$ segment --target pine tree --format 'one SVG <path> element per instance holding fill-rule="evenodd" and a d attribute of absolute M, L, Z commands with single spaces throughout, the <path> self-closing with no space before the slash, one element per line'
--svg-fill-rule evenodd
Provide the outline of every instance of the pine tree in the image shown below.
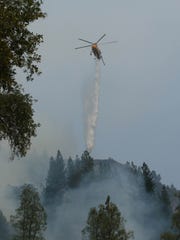
<path fill-rule="evenodd" d="M 76 157 L 74 167 L 73 182 L 73 187 L 78 187 L 81 181 L 82 177 L 82 163 L 78 155 L 76 155 Z"/>
<path fill-rule="evenodd" d="M 161 192 L 160 198 L 162 207 L 162 211 L 165 216 L 167 217 L 171 216 L 169 215 L 172 214 L 171 209 L 171 207 L 169 195 L 165 185 L 163 185 Z"/>
<path fill-rule="evenodd" d="M 144 179 L 145 188 L 148 193 L 150 193 L 154 192 L 154 188 L 155 186 L 153 180 L 152 174 L 149 168 L 146 163 L 143 163 L 142 170 L 143 175 Z"/>
<path fill-rule="evenodd" d="M 71 157 L 68 159 L 67 168 L 67 184 L 69 188 L 72 188 L 77 187 L 77 176 L 76 167 Z"/>
<path fill-rule="evenodd" d="M 52 158 L 50 160 L 48 175 L 46 181 L 46 186 L 44 190 L 44 195 L 46 204 L 53 203 L 61 201 L 62 197 L 66 187 L 66 174 L 64 160 L 60 151 L 58 149 L 56 159 Z"/>
<path fill-rule="evenodd" d="M 88 173 L 92 172 L 93 170 L 94 163 L 93 158 L 92 158 L 87 150 L 85 150 L 82 155 L 81 158 L 81 163 L 82 175 L 86 175 Z"/>
<path fill-rule="evenodd" d="M 20 197 L 20 205 L 16 210 L 16 214 L 12 216 L 11 217 L 11 222 L 15 230 L 14 240 L 44 240 L 43 233 L 44 230 L 45 232 L 46 226 L 46 214 L 44 209 L 40 202 L 39 194 L 38 193 L 36 189 L 31 185 L 24 185 Z"/>
<path fill-rule="evenodd" d="M 82 234 L 84 239 L 93 240 L 126 240 L 134 236 L 132 232 L 127 232 L 124 225 L 125 221 L 117 207 L 114 203 L 110 202 L 110 196 L 108 196 L 106 200 L 105 204 L 103 204 L 99 205 L 98 209 L 94 208 L 91 208 L 88 216 L 87 223 L 86 227 L 82 230 Z"/>

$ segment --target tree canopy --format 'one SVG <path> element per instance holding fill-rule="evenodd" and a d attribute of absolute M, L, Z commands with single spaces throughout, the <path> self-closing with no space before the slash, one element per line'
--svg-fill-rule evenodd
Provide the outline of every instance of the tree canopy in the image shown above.
<path fill-rule="evenodd" d="M 44 240 L 43 233 L 43 232 L 46 228 L 46 213 L 40 201 L 39 195 L 37 191 L 33 186 L 28 184 L 29 185 L 24 185 L 22 191 L 20 198 L 20 205 L 16 210 L 16 214 L 12 216 L 11 217 L 11 222 L 15 230 L 14 240 Z"/>
<path fill-rule="evenodd" d="M 44 18 L 46 14 L 41 10 L 42 0 L 0 0 L 0 140 L 4 139 L 8 140 L 13 153 L 18 156 L 25 156 L 25 155 L 31 144 L 31 137 L 36 136 L 36 129 L 40 125 L 33 120 L 34 111 L 32 105 L 34 100 L 30 94 L 25 94 L 21 84 L 18 82 L 17 75 L 17 70 L 22 69 L 26 76 L 26 80 L 33 80 L 34 74 L 40 74 L 40 71 L 37 65 L 41 60 L 41 56 L 37 52 L 38 46 L 43 40 L 43 36 L 39 34 L 36 34 L 29 30 L 29 25 L 40 18 Z"/>
<path fill-rule="evenodd" d="M 133 236 L 133 232 L 127 232 L 124 225 L 125 221 L 117 207 L 114 203 L 110 202 L 110 196 L 107 196 L 107 198 L 105 204 L 103 204 L 99 205 L 98 209 L 94 208 L 91 208 L 88 216 L 87 223 L 86 227 L 83 229 L 82 233 L 84 238 L 90 240 L 120 240 L 122 239 L 127 240 Z"/>
<path fill-rule="evenodd" d="M 49 168 L 47 177 L 46 181 L 46 185 L 44 189 L 44 196 L 46 204 L 52 204 L 60 201 L 61 200 L 65 190 L 66 186 L 66 172 L 64 160 L 60 150 L 59 151 L 58 149 L 56 158 L 51 157 L 49 164 Z"/>
<path fill-rule="evenodd" d="M 175 210 L 172 217 L 172 224 L 171 229 L 172 227 L 172 231 L 168 231 L 162 234 L 161 236 L 161 240 L 180 240 L 180 205 L 178 205 Z"/>
<path fill-rule="evenodd" d="M 10 226 L 8 222 L 7 221 L 7 220 L 3 214 L 1 210 L 0 211 L 0 239 L 6 240 L 10 240 L 11 236 Z"/>
<path fill-rule="evenodd" d="M 152 173 L 149 168 L 147 164 L 144 162 L 142 168 L 141 166 L 142 170 L 142 171 L 144 179 L 145 188 L 148 193 L 153 193 L 154 191 L 155 183 L 154 185 Z"/>

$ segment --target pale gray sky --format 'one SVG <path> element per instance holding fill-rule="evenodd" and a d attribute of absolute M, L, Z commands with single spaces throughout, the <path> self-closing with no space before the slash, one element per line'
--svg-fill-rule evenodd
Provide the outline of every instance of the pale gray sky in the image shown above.
<path fill-rule="evenodd" d="M 75 50 L 74 48 L 80 45 L 79 37 L 93 41 L 99 38 L 102 34 L 106 33 L 105 41 L 118 40 L 118 43 L 101 47 L 106 66 L 101 65 L 101 80 L 99 113 L 95 144 L 92 154 L 93 157 L 102 158 L 111 157 L 121 162 L 133 161 L 140 166 L 144 161 L 161 175 L 163 183 L 173 184 L 180 189 L 179 171 L 180 167 L 180 96 L 179 92 L 180 86 L 180 0 L 174 0 L 140 0 L 134 1 L 130 0 L 76 1 L 45 1 L 44 9 L 47 13 L 47 18 L 33 25 L 34 30 L 44 35 L 44 42 L 41 46 L 42 61 L 41 68 L 43 74 L 32 83 L 28 83 L 27 89 L 38 101 L 35 106 L 37 119 L 42 125 L 38 132 L 38 136 L 33 142 L 32 150 L 46 151 L 51 155 L 55 155 L 58 148 L 60 148 L 64 156 L 80 154 L 85 150 L 83 106 L 84 86 L 94 78 L 94 62 L 93 57 L 89 55 L 90 49 Z"/>

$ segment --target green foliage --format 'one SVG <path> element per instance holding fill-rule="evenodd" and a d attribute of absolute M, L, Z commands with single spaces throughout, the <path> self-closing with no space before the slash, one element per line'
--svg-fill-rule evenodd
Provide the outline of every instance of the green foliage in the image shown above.
<path fill-rule="evenodd" d="M 177 207 L 176 207 L 175 211 L 172 217 L 172 230 L 171 232 L 169 231 L 162 234 L 161 237 L 162 240 L 180 240 L 180 205 Z"/>
<path fill-rule="evenodd" d="M 92 157 L 90 156 L 89 152 L 85 150 L 82 155 L 81 158 L 81 163 L 82 175 L 85 175 L 90 172 L 93 171 L 94 162 Z"/>
<path fill-rule="evenodd" d="M 110 197 L 108 196 L 106 201 L 105 204 L 103 204 L 99 205 L 98 209 L 94 208 L 91 208 L 88 216 L 87 223 L 86 227 L 82 230 L 82 232 L 84 239 L 93 240 L 105 240 L 103 239 L 112 240 L 119 240 L 123 239 L 126 240 L 134 236 L 132 232 L 127 232 L 124 225 L 125 221 L 121 214 L 116 205 L 111 202 L 110 201 Z"/>
<path fill-rule="evenodd" d="M 77 154 L 74 163 L 73 161 L 74 165 L 73 171 L 71 171 L 71 185 L 68 186 L 71 188 L 73 188 L 78 187 L 81 181 L 82 177 L 82 166 L 80 158 L 79 158 Z"/>
<path fill-rule="evenodd" d="M 20 198 L 20 204 L 19 208 L 16 209 L 16 215 L 12 216 L 11 217 L 11 222 L 15 230 L 14 240 L 44 240 L 43 234 L 43 230 L 44 232 L 46 228 L 46 214 L 44 209 L 40 202 L 39 194 L 38 193 L 35 188 L 31 185 L 24 185 Z"/>
<path fill-rule="evenodd" d="M 7 94 L 1 94 L 0 92 L 0 140 L 4 139 L 8 139 L 9 142 L 12 150 L 15 155 L 20 156 L 24 156 L 31 145 L 31 141 L 30 140 L 31 136 L 36 136 L 36 128 L 40 124 L 36 124 L 33 119 L 33 114 L 34 112 L 32 108 L 32 101 L 33 101 L 31 96 L 27 94 L 23 94 L 18 91 L 15 92 Z"/>
<path fill-rule="evenodd" d="M 176 209 L 173 215 L 172 220 L 172 224 L 176 231 L 178 231 L 179 235 L 180 233 L 180 204 Z"/>
<path fill-rule="evenodd" d="M 67 169 L 67 182 L 69 187 L 72 188 L 78 187 L 81 181 L 86 178 L 86 183 L 88 180 L 89 174 L 92 173 L 93 173 L 94 164 L 94 160 L 93 159 L 90 155 L 88 151 L 84 151 L 80 160 L 77 155 L 75 161 L 74 162 L 71 158 L 68 160 Z"/>
<path fill-rule="evenodd" d="M 177 236 L 173 233 L 169 232 L 165 232 L 165 233 L 161 235 L 161 239 L 164 240 L 179 240 L 179 238 L 177 238 Z"/>
<path fill-rule="evenodd" d="M 59 150 L 58 150 L 57 154 L 56 159 L 51 158 L 50 160 L 48 174 L 46 181 L 46 186 L 44 190 L 44 194 L 45 202 L 49 204 L 50 203 L 54 203 L 57 201 L 61 200 L 62 197 L 65 189 L 66 187 L 66 172 L 65 167 L 64 160 Z"/>
<path fill-rule="evenodd" d="M 10 240 L 10 227 L 6 219 L 1 210 L 0 211 L 0 239 L 5 240 Z"/>
<path fill-rule="evenodd" d="M 35 34 L 28 29 L 29 25 L 40 18 L 44 18 L 45 16 L 41 9 L 42 0 L 0 0 L 0 140 L 5 139 L 9 141 L 13 153 L 18 156 L 25 156 L 25 155 L 31 144 L 31 137 L 36 135 L 36 129 L 39 125 L 34 122 L 33 117 L 34 112 L 32 107 L 33 99 L 29 94 L 25 94 L 21 86 L 15 78 L 17 69 L 23 69 L 26 75 L 26 80 L 33 80 L 34 74 L 41 74 L 36 64 L 40 62 L 41 57 L 37 52 L 37 47 L 42 41 L 42 35 L 38 34 Z"/>
<path fill-rule="evenodd" d="M 78 160 L 74 162 L 71 158 L 68 159 L 67 168 L 67 184 L 69 188 L 73 188 L 77 187 L 80 181 L 80 171 L 78 169 L 79 163 L 78 165 L 79 161 Z"/>
<path fill-rule="evenodd" d="M 5 54 L 0 54 L 0 67 L 1 71 L 0 84 L 1 88 L 3 86 L 3 82 L 9 76 L 10 80 L 9 85 L 11 88 L 16 82 L 11 79 L 15 72 L 16 67 L 23 68 L 27 75 L 27 80 L 32 80 L 34 73 L 40 73 L 38 67 L 34 64 L 40 62 L 41 56 L 37 52 L 37 47 L 42 41 L 42 35 L 38 34 L 35 34 L 28 29 L 29 24 L 40 18 L 44 18 L 45 14 L 41 10 L 42 0 L 0 0 L 0 44 L 1 48 L 0 49 L 1 53 L 7 53 Z M 4 65 L 6 67 L 4 71 L 2 67 Z M 6 88 L 3 90 L 7 89 L 7 84 L 5 83 Z M 6 72 L 5 70 L 10 70 Z M 4 80 L 3 76 L 6 78 Z"/>
<path fill-rule="evenodd" d="M 150 193 L 154 192 L 154 188 L 155 186 L 153 181 L 153 177 L 151 172 L 149 168 L 146 163 L 143 163 L 142 170 L 143 176 L 144 178 L 145 188 L 148 193 Z"/>
<path fill-rule="evenodd" d="M 171 205 L 169 195 L 167 189 L 165 185 L 163 185 L 162 188 L 160 198 L 162 206 L 162 211 L 165 216 L 166 214 L 166 217 L 169 217 L 171 213 Z"/>

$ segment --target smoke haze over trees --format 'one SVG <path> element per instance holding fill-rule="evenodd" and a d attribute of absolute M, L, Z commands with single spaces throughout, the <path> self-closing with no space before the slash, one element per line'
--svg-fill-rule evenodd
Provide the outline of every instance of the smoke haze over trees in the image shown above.
<path fill-rule="evenodd" d="M 155 171 L 151 171 L 146 162 L 140 167 L 136 166 L 133 162 L 128 162 L 124 164 L 119 163 L 112 159 L 93 159 L 87 151 L 84 151 L 80 157 L 79 157 L 64 159 L 59 149 L 54 157 L 50 157 L 46 176 L 41 183 L 37 183 L 38 191 L 44 207 L 47 213 L 47 229 L 45 232 L 45 238 L 54 240 L 59 239 L 82 239 L 81 232 L 85 228 L 88 215 L 93 207 L 98 206 L 104 201 L 109 194 L 111 201 L 115 204 L 120 211 L 122 215 L 126 220 L 124 223 L 125 229 L 132 230 L 134 234 L 134 238 L 140 240 L 160 239 L 160 236 L 166 236 L 171 230 L 171 224 L 173 217 L 177 210 L 176 210 L 180 203 L 178 192 L 173 186 L 167 186 L 161 183 L 161 178 Z M 8 197 L 14 204 L 9 205 L 13 216 L 13 212 L 18 206 L 20 199 L 20 193 L 23 189 L 20 185 L 15 187 L 11 186 L 7 187 Z M 9 235 L 12 234 L 11 225 L 7 215 L 7 220 L 0 221 L 0 226 L 5 236 L 4 240 L 8 239 Z M 151 191 L 147 187 L 147 177 L 149 178 L 152 186 Z M 36 174 L 44 174 L 42 170 Z M 1 209 L 3 213 L 3 206 L 1 203 Z M 4 201 L 4 204 L 9 204 L 9 202 Z M 31 168 L 31 174 L 33 173 Z"/>
<path fill-rule="evenodd" d="M 121 213 L 117 207 L 114 203 L 110 202 L 110 197 L 108 194 L 106 201 L 104 205 L 102 204 L 99 205 L 98 209 L 94 208 L 96 207 L 90 209 L 90 211 L 88 215 L 87 223 L 85 227 L 82 231 L 83 237 L 84 239 L 95 240 L 102 240 L 106 239 L 113 240 L 122 240 L 120 239 L 128 240 L 128 239 L 133 237 L 133 232 L 127 231 L 126 230 L 124 224 L 125 221 Z"/>
<path fill-rule="evenodd" d="M 173 185 L 169 186 L 162 183 L 160 175 L 151 169 L 145 161 L 140 167 L 133 162 L 120 163 L 112 159 L 93 159 L 90 154 L 94 145 L 97 120 L 99 108 L 100 65 L 97 60 L 96 67 L 95 84 L 86 105 L 86 150 L 80 156 L 64 158 L 59 149 L 54 157 L 49 158 L 48 167 L 42 157 L 26 160 L 26 172 L 23 164 L 17 163 L 12 172 L 12 165 L 7 167 L 6 171 L 1 170 L 0 199 L 0 240 L 41 240 L 45 239 L 54 240 L 64 239 L 71 240 L 85 239 L 90 240 L 113 240 L 128 239 L 133 236 L 137 240 L 180 240 L 180 192 Z M 113 109 L 115 105 L 121 109 L 114 116 L 114 123 L 111 119 L 113 112 L 106 112 L 104 119 L 111 125 L 105 124 L 106 128 L 122 134 L 123 138 L 113 140 L 110 136 L 115 136 L 112 132 L 106 131 L 107 149 L 104 148 L 104 138 L 100 139 L 100 145 L 106 152 L 114 152 L 118 145 L 127 141 L 131 143 L 125 147 L 127 152 L 136 152 L 136 134 L 141 136 L 144 142 L 143 130 L 150 128 L 153 133 L 149 142 L 139 148 L 146 152 L 148 144 L 159 146 L 162 139 L 158 135 L 168 136 L 172 135 L 163 146 L 171 146 L 170 154 L 178 146 L 171 144 L 177 141 L 176 126 L 174 121 L 163 122 L 178 112 L 175 105 L 179 93 L 174 91 L 174 84 L 169 88 L 169 79 L 178 81 L 176 69 L 178 65 L 175 57 L 176 49 L 171 47 L 179 43 L 172 31 L 169 35 L 173 38 L 164 38 L 167 34 L 167 29 L 174 25 L 176 29 L 177 18 L 168 14 L 173 20 L 170 25 L 166 23 L 167 28 L 162 25 L 167 18 L 159 18 L 159 9 L 162 10 L 161 5 L 157 4 L 155 16 L 148 10 L 153 6 L 145 4 L 147 11 L 136 12 L 138 20 L 134 18 L 133 11 L 129 12 L 131 17 L 127 16 L 120 20 L 126 20 L 126 27 L 121 25 L 122 32 L 126 29 L 123 35 L 124 52 L 120 57 L 118 51 L 112 58 L 116 55 L 113 69 L 121 67 L 122 72 L 112 72 L 117 78 L 111 93 L 108 80 L 108 98 L 104 108 Z M 40 71 L 38 65 L 41 61 L 41 56 L 37 51 L 40 44 L 43 40 L 42 35 L 31 31 L 30 26 L 37 20 L 45 18 L 45 14 L 42 10 L 42 0 L 0 0 L 0 141 L 7 140 L 10 146 L 13 156 L 24 157 L 31 145 L 31 139 L 36 135 L 36 131 L 39 124 L 34 120 L 33 97 L 23 89 L 18 78 L 18 72 L 24 71 L 26 81 L 32 81 L 35 75 L 39 75 Z M 80 88 L 76 80 L 72 83 L 69 79 L 77 80 L 80 75 L 73 76 L 74 72 L 67 76 L 67 70 L 71 66 L 77 73 L 77 66 L 74 62 L 71 51 L 72 32 L 76 31 L 68 14 L 56 6 L 57 10 L 57 15 L 66 17 L 66 32 L 69 24 L 71 33 L 69 37 L 64 32 L 55 40 L 54 34 L 60 27 L 53 27 L 52 36 L 54 45 L 50 50 L 52 55 L 48 55 L 48 59 L 53 60 L 52 66 L 48 65 L 48 73 L 52 77 L 51 67 L 59 85 L 59 76 L 65 79 L 64 86 L 67 90 L 61 92 L 48 79 L 50 88 L 55 92 L 72 100 L 77 96 L 70 89 Z M 57 107 L 61 110 L 56 112 L 57 123 L 59 114 L 66 120 L 73 119 L 76 111 L 72 106 L 68 118 L 61 109 L 69 107 L 62 100 L 62 104 Z M 44 94 L 43 106 L 56 108 L 57 101 L 51 102 L 52 91 Z M 147 48 L 147 43 L 156 42 L 157 38 L 149 38 L 149 27 L 162 36 L 158 44 Z M 52 138 L 46 136 L 52 147 L 57 136 L 59 126 L 55 125 L 56 134 Z M 160 103 L 160 98 L 167 93 L 168 97 L 164 105 Z M 79 120 L 76 125 L 77 135 L 81 135 L 79 126 L 83 125 Z M 154 61 L 154 55 L 148 50 L 157 49 L 157 61 Z M 56 13 L 52 13 L 58 23 L 64 30 L 64 21 L 59 22 L 56 18 Z M 114 103 L 110 96 L 115 96 L 115 93 L 122 96 L 121 100 L 114 98 Z M 173 124 L 175 124 L 174 132 L 164 131 Z M 132 32 L 132 23 L 141 27 Z M 167 68 L 166 72 L 161 62 L 167 66 L 171 65 L 176 68 Z M 56 54 L 57 46 L 61 46 L 61 54 Z M 59 59 L 63 60 L 61 72 L 59 68 Z M 117 128 L 115 123 L 121 120 L 121 128 Z M 78 13 L 66 3 L 69 11 Z M 113 11 L 119 15 L 119 8 L 113 7 Z M 162 86 L 162 80 L 165 84 L 159 92 L 157 85 Z M 63 137 L 63 141 L 69 152 L 70 148 Z M 69 51 L 63 47 L 63 40 L 67 44 Z M 135 8 L 124 5 L 123 10 Z M 76 144 L 69 133 L 74 149 Z M 166 104 L 174 111 L 166 111 Z M 163 106 L 164 110 L 158 115 L 159 111 Z M 160 20 L 159 29 L 155 27 Z M 153 90 L 155 94 L 152 102 L 152 94 Z M 180 115 L 176 115 L 177 124 Z M 142 122 L 142 115 L 147 120 Z M 157 75 L 156 68 L 161 70 Z M 120 81 L 121 90 L 117 87 Z M 161 123 L 163 129 L 158 130 Z M 149 152 L 145 156 L 152 157 Z M 118 80 L 123 76 L 123 82 Z M 135 123 L 135 128 L 129 127 Z M 52 9 L 56 5 L 51 3 Z M 139 61 L 135 60 L 139 54 Z M 175 94 L 174 101 L 170 101 Z M 148 96 L 149 88 L 152 91 Z M 116 148 L 110 151 L 111 146 Z M 84 10 L 88 7 L 86 2 Z M 167 11 L 162 11 L 165 16 Z M 171 41 L 171 46 L 166 43 Z M 135 72 L 138 67 L 140 72 Z M 13 181 L 18 178 L 18 183 Z M 165 55 L 164 49 L 168 49 Z M 128 51 L 134 53 L 128 55 Z M 158 137 L 155 142 L 154 136 Z M 140 35 L 139 39 L 134 37 Z M 165 77 L 170 73 L 169 78 Z M 151 61 L 147 61 L 147 56 Z M 115 147 L 114 143 L 119 143 Z M 143 97 L 147 94 L 148 98 Z M 15 168 L 18 164 L 19 169 Z M 155 84 L 151 86 L 154 80 Z M 139 41 L 141 37 L 143 41 Z"/>
<path fill-rule="evenodd" d="M 44 240 L 43 234 L 43 230 L 44 232 L 46 228 L 46 214 L 44 209 L 40 202 L 40 200 L 39 195 L 35 188 L 31 185 L 24 185 L 22 188 L 20 196 L 20 205 L 16 210 L 16 214 L 11 216 L 11 222 L 14 231 L 13 236 L 14 234 L 13 239 L 16 240 Z"/>

